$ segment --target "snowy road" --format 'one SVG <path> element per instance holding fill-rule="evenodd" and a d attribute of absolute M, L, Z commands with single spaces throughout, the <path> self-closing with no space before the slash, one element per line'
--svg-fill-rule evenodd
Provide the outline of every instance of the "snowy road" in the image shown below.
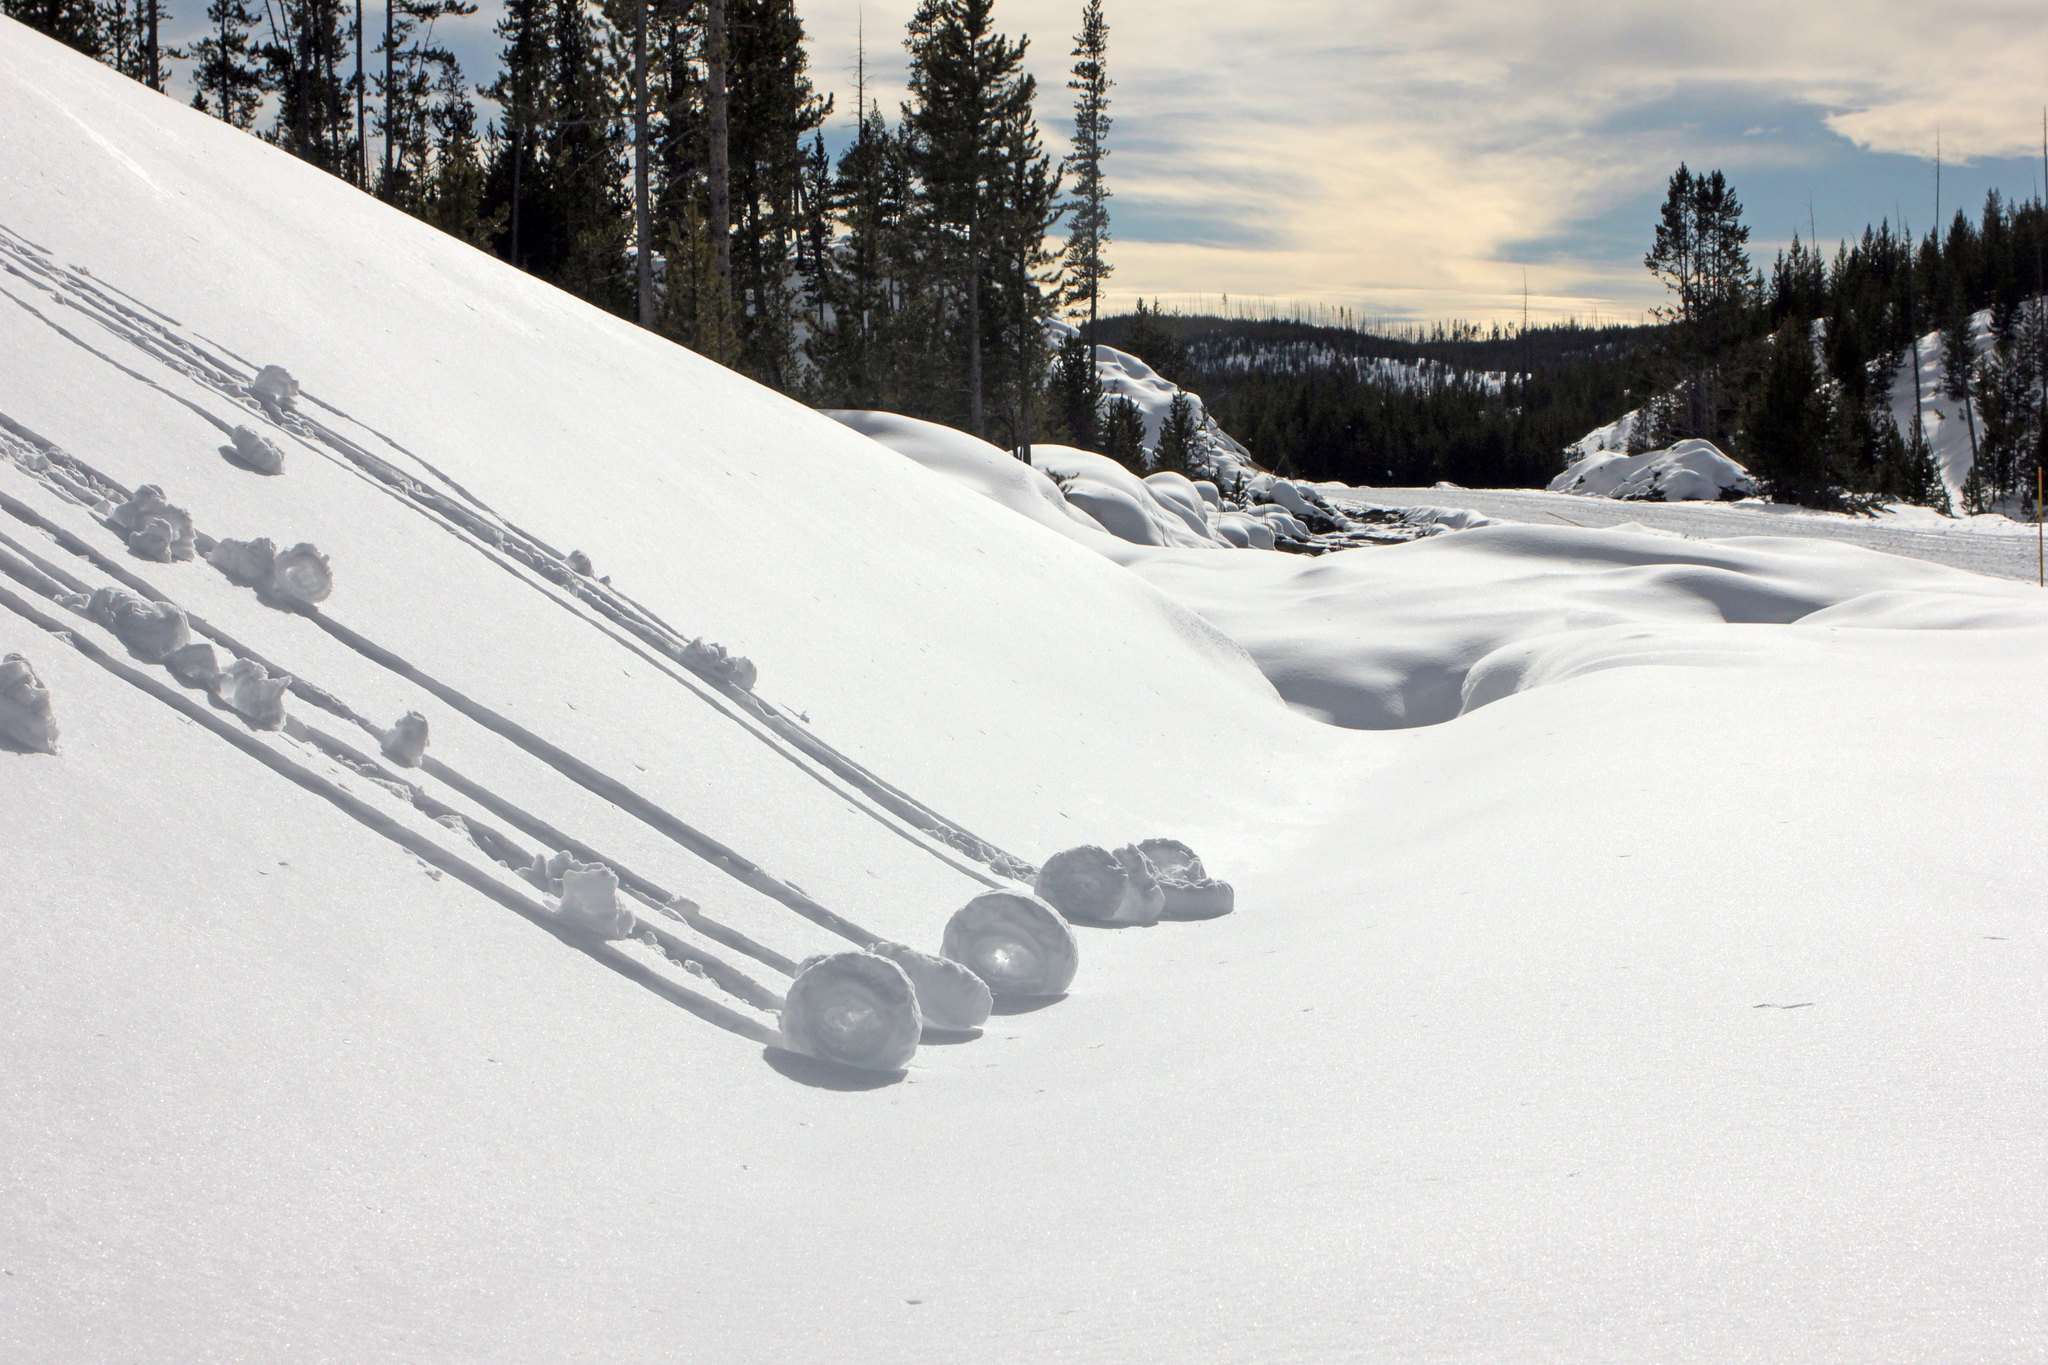
<path fill-rule="evenodd" d="M 1498 519 L 1535 524 L 1602 527 L 1632 523 L 1698 538 L 1749 536 L 1801 536 L 1839 540 L 1881 552 L 1940 563 L 1994 577 L 2036 581 L 2038 547 L 2033 529 L 1986 517 L 1940 524 L 1930 512 L 1906 526 L 1903 517 L 1866 518 L 1763 503 L 1682 503 L 1621 502 L 1534 490 L 1473 490 L 1438 488 L 1372 488 L 1331 495 L 1380 505 L 1422 505 L 1469 509 Z"/>

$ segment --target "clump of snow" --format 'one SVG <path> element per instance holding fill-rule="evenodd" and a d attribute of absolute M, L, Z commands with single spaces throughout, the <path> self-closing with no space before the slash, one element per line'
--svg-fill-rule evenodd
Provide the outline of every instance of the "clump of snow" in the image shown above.
<path fill-rule="evenodd" d="M 883 941 L 873 944 L 868 951 L 892 961 L 901 967 L 912 983 L 925 1025 L 960 1032 L 980 1027 L 989 1018 L 994 1000 L 988 984 L 961 963 L 923 952 L 900 943 Z"/>
<path fill-rule="evenodd" d="M 381 751 L 386 758 L 401 767 L 414 768 L 419 766 L 429 742 L 429 727 L 426 718 L 420 712 L 412 711 L 401 717 L 384 736 L 381 742 Z"/>
<path fill-rule="evenodd" d="M 1548 485 L 1549 491 L 1626 500 L 1663 501 L 1732 501 L 1757 495 L 1758 486 L 1749 472 L 1705 439 L 1687 439 L 1666 449 L 1634 455 L 1593 452 L 1574 463 Z"/>
<path fill-rule="evenodd" d="M 1148 862 L 1138 848 L 1126 846 L 1113 853 L 1098 846 L 1084 845 L 1062 851 L 1046 861 L 1033 884 L 1036 894 L 1071 920 L 1102 924 L 1149 924 L 1158 921 L 1164 900 Z"/>
<path fill-rule="evenodd" d="M 845 952 L 811 958 L 804 962 L 789 989 L 781 1016 L 782 1041 L 786 1049 L 826 1061 L 863 1070 L 886 1072 L 903 1069 L 915 1054 L 923 1027 L 918 997 L 909 977 L 896 961 L 868 952 Z"/>
<path fill-rule="evenodd" d="M 1172 839 L 1152 838 L 1140 842 L 1136 847 L 1150 865 L 1163 895 L 1162 918 L 1185 920 L 1211 918 L 1230 913 L 1234 907 L 1234 890 L 1229 883 L 1210 878 L 1200 858 L 1187 844 Z"/>
<path fill-rule="evenodd" d="M 250 541 L 223 538 L 207 556 L 208 561 L 232 581 L 244 587 L 265 587 L 270 583 L 276 560 L 276 546 L 270 539 L 260 537 Z"/>
<path fill-rule="evenodd" d="M 1049 998 L 1065 994 L 1078 970 L 1078 944 L 1068 923 L 1055 908 L 1036 896 L 1003 891 L 990 891 L 977 895 L 951 917 L 944 930 L 941 955 L 965 966 L 988 984 L 996 1000 Z"/>
<path fill-rule="evenodd" d="M 758 670 L 749 658 L 729 653 L 723 645 L 701 639 L 690 639 L 677 652 L 678 661 L 700 674 L 724 681 L 744 691 L 751 691 L 758 680 Z"/>
<path fill-rule="evenodd" d="M 621 904 L 618 896 L 619 880 L 616 873 L 603 863 L 583 863 L 565 856 L 558 875 L 559 894 L 555 907 L 558 914 L 575 927 L 604 939 L 613 940 L 631 937 L 637 927 L 633 911 Z"/>
<path fill-rule="evenodd" d="M 219 673 L 215 686 L 215 692 L 222 704 L 239 714 L 254 728 L 268 730 L 280 729 L 285 717 L 283 698 L 294 680 L 288 675 L 271 677 L 262 665 L 252 660 L 238 658 Z"/>
<path fill-rule="evenodd" d="M 190 642 L 190 628 L 184 613 L 178 607 L 165 603 L 146 602 L 118 588 L 100 588 L 92 595 L 85 609 L 88 616 L 106 627 L 137 657 L 149 663 L 161 663 L 172 653 L 185 647 Z"/>
<path fill-rule="evenodd" d="M 276 555 L 269 583 L 270 590 L 278 597 L 309 606 L 321 603 L 332 594 L 333 580 L 329 559 L 309 543 L 300 543 Z"/>
<path fill-rule="evenodd" d="M 129 548 L 139 557 L 165 563 L 194 559 L 195 535 L 192 519 L 184 509 L 170 505 L 162 487 L 143 484 L 129 501 L 115 508 L 109 515 L 109 521 L 126 533 Z"/>
<path fill-rule="evenodd" d="M 167 670 L 184 686 L 209 691 L 216 687 L 221 671 L 214 645 L 205 641 L 196 641 L 168 654 L 163 662 Z"/>
<path fill-rule="evenodd" d="M 294 377 L 281 366 L 269 364 L 262 367 L 247 388 L 248 393 L 275 416 L 294 407 L 301 388 Z"/>
<path fill-rule="evenodd" d="M 234 427 L 232 434 L 232 443 L 219 448 L 221 454 L 228 462 L 248 471 L 268 476 L 280 475 L 283 469 L 283 453 L 276 444 L 246 425 Z"/>
<path fill-rule="evenodd" d="M 0 738 L 27 752 L 54 754 L 59 731 L 53 715 L 51 695 L 25 656 L 10 652 L 0 659 Z"/>

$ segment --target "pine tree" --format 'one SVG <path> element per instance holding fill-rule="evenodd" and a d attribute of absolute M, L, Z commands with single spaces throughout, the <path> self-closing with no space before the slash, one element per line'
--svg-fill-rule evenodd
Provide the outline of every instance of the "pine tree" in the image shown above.
<path fill-rule="evenodd" d="M 377 50 L 384 56 L 384 74 L 375 79 L 381 107 L 376 126 L 385 146 L 384 163 L 375 191 L 378 197 L 423 218 L 436 191 L 436 148 L 444 134 L 435 124 L 461 118 L 448 102 L 464 90 L 458 61 L 453 52 L 435 41 L 434 28 L 439 19 L 473 16 L 477 6 L 464 0 L 389 0 L 386 32 Z M 473 130 L 473 105 L 466 120 Z"/>
<path fill-rule="evenodd" d="M 919 206 L 939 277 L 949 285 L 965 364 L 966 427 L 976 435 L 984 434 L 984 355 L 986 340 L 982 294 L 990 247 L 990 191 L 1004 176 L 1004 128 L 1019 112 L 1028 115 L 1033 86 L 1021 70 L 1026 42 L 1013 43 L 992 29 L 992 0 L 920 0 L 905 42 L 911 56 L 910 102 L 903 110 L 908 159 L 917 179 Z"/>
<path fill-rule="evenodd" d="M 1073 201 L 1066 257 L 1075 297 L 1086 301 L 1085 343 L 1091 348 L 1096 344 L 1096 325 L 1102 284 L 1114 271 L 1105 254 L 1110 241 L 1109 190 L 1102 165 L 1109 152 L 1107 140 L 1111 124 L 1108 93 L 1113 84 L 1106 72 L 1107 27 L 1101 0 L 1085 0 L 1082 25 L 1072 53 L 1075 60 L 1068 86 L 1075 91 L 1073 150 L 1066 163 L 1073 176 Z"/>
<path fill-rule="evenodd" d="M 90 57 L 104 59 L 107 53 L 102 7 L 98 0 L 0 0 L 0 12 Z"/>
<path fill-rule="evenodd" d="M 342 178 L 351 178 L 360 161 L 350 104 L 360 73 L 343 76 L 342 61 L 353 40 L 355 20 L 345 0 L 263 0 L 268 39 L 260 49 L 267 69 L 266 85 L 279 96 L 278 114 L 266 138 L 306 161 Z"/>
<path fill-rule="evenodd" d="M 258 18 L 244 0 L 212 0 L 206 14 L 213 31 L 193 44 L 195 96 L 192 105 L 240 129 L 252 129 L 265 87 L 265 73 L 251 34 Z"/>
<path fill-rule="evenodd" d="M 1817 390 L 1819 376 L 1807 330 L 1799 320 L 1793 318 L 1776 332 L 1763 382 L 1744 428 L 1750 467 L 1768 484 L 1772 498 L 1808 506 L 1827 507 L 1836 502 L 1828 479 L 1826 405 Z"/>
<path fill-rule="evenodd" d="M 1979 446 L 1972 393 L 1975 358 L 1970 315 L 1963 309 L 1959 288 L 1952 287 L 1941 327 L 1941 339 L 1943 351 L 1943 395 L 1961 408 L 1967 426 L 1973 465 L 1979 457 Z"/>
<path fill-rule="evenodd" d="M 1099 451 L 1099 420 L 1103 399 L 1102 381 L 1090 347 L 1077 331 L 1063 338 L 1056 358 L 1054 380 L 1056 407 L 1068 443 L 1080 448 Z"/>
<path fill-rule="evenodd" d="M 1122 396 L 1112 396 L 1105 401 L 1099 423 L 1102 439 L 1100 452 L 1135 472 L 1146 472 L 1147 454 L 1144 446 L 1145 426 L 1142 411 L 1132 399 Z"/>
<path fill-rule="evenodd" d="M 1201 430 L 1193 401 L 1185 391 L 1175 391 L 1162 425 L 1157 450 L 1157 468 L 1199 477 L 1196 458 Z"/>
<path fill-rule="evenodd" d="M 816 93 L 809 78 L 803 26 L 789 0 L 726 0 L 730 24 L 728 79 L 730 214 L 729 277 L 740 344 L 739 367 L 766 384 L 789 391 L 797 385 L 795 319 L 798 301 L 790 288 L 798 271 L 805 220 L 803 183 L 810 163 L 804 142 L 830 115 L 831 100 Z"/>
<path fill-rule="evenodd" d="M 1047 380 L 1045 325 L 1055 313 L 1060 290 L 1059 255 L 1047 247 L 1048 234 L 1062 212 L 1060 177 L 1041 148 L 1029 101 L 1030 77 L 1024 77 L 1027 96 L 1005 120 L 1001 140 L 1006 174 L 991 196 L 988 298 L 993 307 L 989 331 L 1002 341 L 997 351 L 996 378 L 1007 395 L 1010 443 L 1028 463 L 1038 409 L 1043 405 Z"/>

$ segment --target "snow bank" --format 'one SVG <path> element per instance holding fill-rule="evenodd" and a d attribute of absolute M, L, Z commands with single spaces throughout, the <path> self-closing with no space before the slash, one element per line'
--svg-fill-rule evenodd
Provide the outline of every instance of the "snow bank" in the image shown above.
<path fill-rule="evenodd" d="M 1134 545 L 1223 548 L 1229 543 L 1214 531 L 1207 512 L 1194 513 L 1176 497 L 1173 485 L 1152 485 L 1107 456 L 1062 445 L 1033 445 L 1033 466 L 1059 483 L 1067 499 L 1085 511 L 1113 535 Z"/>
<path fill-rule="evenodd" d="M 1653 663 L 1642 643 L 1666 629 L 1711 624 L 1787 626 L 1810 618 L 1832 628 L 1853 622 L 1961 629 L 2048 622 L 2048 608 L 2034 588 L 1820 540 L 1777 538 L 1699 541 L 1628 527 L 1598 530 L 1500 523 L 1404 545 L 1345 551 L 1311 560 L 1278 556 L 1212 557 L 1154 552 L 1126 557 L 1134 569 L 1244 643 L 1290 704 L 1336 725 L 1372 729 L 1438 724 L 1514 693 L 1600 667 Z M 1554 646 L 1569 651 L 1571 667 L 1538 667 L 1534 655 Z M 1702 657 L 1689 635 L 1686 658 Z"/>
<path fill-rule="evenodd" d="M 1703 439 L 1688 439 L 1667 449 L 1635 455 L 1593 453 L 1574 463 L 1549 484 L 1549 491 L 1626 500 L 1679 501 L 1730 501 L 1757 495 L 1757 484 L 1748 471 Z"/>
<path fill-rule="evenodd" d="M 1084 544 L 1097 545 L 1104 527 L 1087 512 L 1069 501 L 1049 477 L 990 443 L 943 425 L 885 412 L 824 409 L 825 415 L 1012 511 Z"/>

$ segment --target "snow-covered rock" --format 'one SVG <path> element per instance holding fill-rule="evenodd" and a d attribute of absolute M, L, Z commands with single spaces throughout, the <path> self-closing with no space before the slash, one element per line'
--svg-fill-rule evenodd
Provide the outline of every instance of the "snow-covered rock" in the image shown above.
<path fill-rule="evenodd" d="M 1559 474 L 1549 485 L 1549 491 L 1626 500 L 1673 501 L 1730 501 L 1757 495 L 1757 484 L 1749 472 L 1705 439 L 1687 439 L 1663 450 L 1634 455 L 1611 453 L 1590 453 Z"/>

